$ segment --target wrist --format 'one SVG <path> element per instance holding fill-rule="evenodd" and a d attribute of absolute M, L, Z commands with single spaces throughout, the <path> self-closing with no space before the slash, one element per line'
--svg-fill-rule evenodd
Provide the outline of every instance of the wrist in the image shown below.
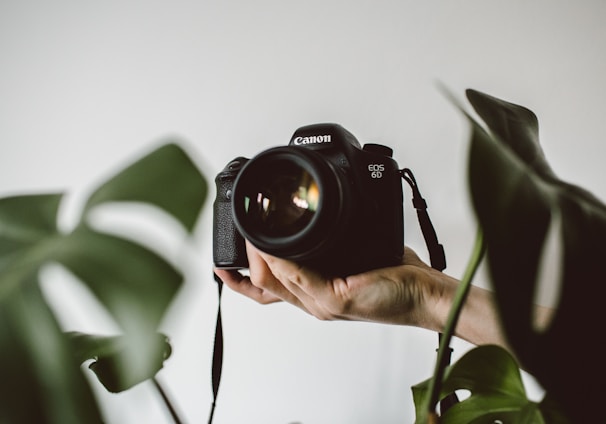
<path fill-rule="evenodd" d="M 452 308 L 459 282 L 458 280 L 446 274 L 433 270 L 430 271 L 435 274 L 434 279 L 436 287 L 434 290 L 432 309 L 427 312 L 431 320 L 430 325 L 431 330 L 442 333 L 446 327 L 451 308 Z"/>

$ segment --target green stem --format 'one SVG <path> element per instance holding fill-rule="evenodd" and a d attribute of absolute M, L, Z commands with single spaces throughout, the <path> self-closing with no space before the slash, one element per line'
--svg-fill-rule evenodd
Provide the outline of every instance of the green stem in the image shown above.
<path fill-rule="evenodd" d="M 162 386 L 156 378 L 152 378 L 152 382 L 161 396 L 175 424 L 181 424 L 182 422 L 177 413 L 174 407 L 171 402 Z"/>
<path fill-rule="evenodd" d="M 459 316 L 468 294 L 474 276 L 481 262 L 485 249 L 483 234 L 481 229 L 478 229 L 472 253 L 467 265 L 464 275 L 457 289 L 441 340 L 433 379 L 430 381 L 428 402 L 425 409 L 429 413 L 433 413 L 440 399 L 440 394 L 444 375 L 446 367 L 446 360 L 451 339 L 454 333 Z"/>

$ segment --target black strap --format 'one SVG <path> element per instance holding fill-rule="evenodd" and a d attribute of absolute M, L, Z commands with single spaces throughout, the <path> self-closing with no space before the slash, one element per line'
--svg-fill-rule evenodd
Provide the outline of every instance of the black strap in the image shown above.
<path fill-rule="evenodd" d="M 439 243 L 435 230 L 427 212 L 427 203 L 421 194 L 415 178 L 411 170 L 407 168 L 400 171 L 402 178 L 411 186 L 413 194 L 412 202 L 415 209 L 416 209 L 419 222 L 430 256 L 430 263 L 433 268 L 442 271 L 446 268 L 446 260 L 443 245 Z"/>
<path fill-rule="evenodd" d="M 443 415 L 448 409 L 456 404 L 460 401 L 456 393 L 452 392 L 442 399 L 440 400 L 439 404 L 440 410 L 440 414 Z M 449 346 L 447 353 L 443 356 L 443 361 L 445 365 L 449 365 L 451 360 L 451 355 L 454 349 Z M 439 333 L 439 344 L 441 343 L 442 337 L 442 333 Z M 439 351 L 439 347 L 436 351 L 437 352 Z"/>
<path fill-rule="evenodd" d="M 212 371 L 212 377 L 213 399 L 209 417 L 208 424 L 212 424 L 221 379 L 223 356 L 223 335 L 221 313 L 221 298 L 223 283 L 221 279 L 217 275 L 213 273 L 214 280 L 216 281 L 218 288 L 218 306 L 216 322 L 214 346 L 213 350 Z"/>

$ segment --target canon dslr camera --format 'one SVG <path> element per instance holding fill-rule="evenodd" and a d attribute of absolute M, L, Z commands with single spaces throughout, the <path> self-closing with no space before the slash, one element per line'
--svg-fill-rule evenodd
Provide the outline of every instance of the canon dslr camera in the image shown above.
<path fill-rule="evenodd" d="M 213 252 L 215 267 L 235 269 L 248 267 L 244 239 L 248 240 L 259 249 L 275 256 L 291 260 L 329 276 L 345 276 L 371 269 L 399 264 L 402 260 L 404 243 L 402 182 L 398 165 L 392 158 L 392 150 L 388 147 L 376 144 L 361 145 L 352 134 L 338 124 L 318 124 L 302 127 L 295 131 L 288 145 L 265 150 L 250 160 L 239 157 L 230 162 L 216 177 L 217 195 L 214 203 Z"/>

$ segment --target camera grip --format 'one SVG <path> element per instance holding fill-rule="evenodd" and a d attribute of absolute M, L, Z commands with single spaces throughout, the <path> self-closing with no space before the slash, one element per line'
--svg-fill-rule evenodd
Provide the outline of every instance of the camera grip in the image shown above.
<path fill-rule="evenodd" d="M 238 231 L 232 219 L 231 202 L 223 202 L 217 201 L 214 205 L 213 232 L 213 257 L 214 263 L 217 268 L 230 269 L 248 268 L 248 263 L 244 239 Z"/>

